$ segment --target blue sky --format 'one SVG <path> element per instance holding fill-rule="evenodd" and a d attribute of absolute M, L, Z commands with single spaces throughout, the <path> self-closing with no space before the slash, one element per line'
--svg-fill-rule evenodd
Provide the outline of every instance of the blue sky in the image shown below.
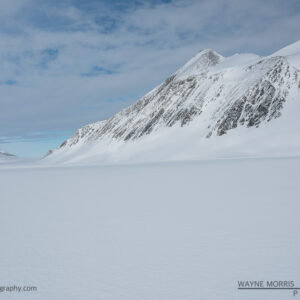
<path fill-rule="evenodd" d="M 251 52 L 263 55 L 269 54 L 300 39 L 300 0 L 281 1 L 275 0 L 173 0 L 133 1 L 117 0 L 113 1 L 83 0 L 12 0 L 0 2 L 0 148 L 21 156 L 42 156 L 47 150 L 58 146 L 77 129 L 86 124 L 104 119 L 132 103 L 162 81 L 199 51 L 205 48 L 212 48 L 225 56 L 240 52 Z"/>

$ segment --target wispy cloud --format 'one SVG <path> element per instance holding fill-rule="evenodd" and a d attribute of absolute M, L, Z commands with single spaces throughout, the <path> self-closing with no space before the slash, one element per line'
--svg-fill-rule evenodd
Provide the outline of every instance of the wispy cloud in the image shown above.
<path fill-rule="evenodd" d="M 44 132 L 40 131 L 42 132 L 32 132 L 28 133 L 18 136 L 1 136 L 0 139 L 0 143 L 3 144 L 8 143 L 29 142 L 42 141 L 46 139 L 49 139 L 49 137 L 53 138 L 68 137 L 75 133 L 72 131 L 48 131 Z"/>
<path fill-rule="evenodd" d="M 10 79 L 4 81 L 0 81 L 0 85 L 10 85 L 8 86 L 13 85 L 17 84 L 17 81 Z"/>
<path fill-rule="evenodd" d="M 91 77 L 95 76 L 104 75 L 109 75 L 118 73 L 118 71 L 117 70 L 109 69 L 97 66 L 93 66 L 87 73 L 82 73 L 81 76 Z"/>
<path fill-rule="evenodd" d="M 54 48 L 46 48 L 41 51 L 41 58 L 39 62 L 38 67 L 44 68 L 48 68 L 50 63 L 54 61 L 58 58 L 59 52 L 59 50 Z"/>
<path fill-rule="evenodd" d="M 59 147 L 62 142 L 70 137 L 75 132 L 69 131 L 55 131 L 53 132 L 37 132 L 27 133 L 22 135 L 16 136 L 0 136 L 0 142 L 1 148 L 5 149 L 6 152 L 11 153 L 18 156 L 25 157 L 31 157 L 40 156 L 44 154 L 51 148 L 55 148 Z"/>

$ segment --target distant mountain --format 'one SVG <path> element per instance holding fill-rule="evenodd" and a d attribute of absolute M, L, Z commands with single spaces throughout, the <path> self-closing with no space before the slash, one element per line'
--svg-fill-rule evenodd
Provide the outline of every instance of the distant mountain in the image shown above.
<path fill-rule="evenodd" d="M 50 151 L 48 159 L 67 161 L 85 160 L 91 158 L 103 160 L 121 160 L 126 157 L 134 159 L 134 156 L 151 157 L 150 151 L 155 151 L 160 159 L 179 158 L 194 158 L 201 157 L 200 152 L 213 153 L 217 148 L 220 153 L 232 143 L 231 150 L 237 151 L 236 146 L 244 144 L 244 149 L 241 153 L 247 152 L 246 145 L 250 140 L 255 141 L 259 144 L 265 143 L 266 139 L 273 139 L 273 151 L 279 144 L 284 145 L 286 151 L 292 145 L 286 144 L 299 138 L 300 88 L 300 40 L 298 42 L 282 49 L 267 57 L 262 57 L 252 54 L 237 54 L 230 57 L 225 57 L 210 49 L 201 51 L 181 68 L 156 88 L 147 94 L 136 103 L 121 111 L 109 119 L 88 125 L 78 130 L 75 135 L 63 143 L 59 149 Z M 278 132 L 281 136 L 281 141 L 275 140 Z M 219 138 L 225 135 L 231 136 L 231 141 L 227 138 Z M 298 144 L 295 144 L 293 150 L 298 151 Z M 283 119 L 280 123 L 274 121 L 278 119 Z M 207 140 L 215 140 L 214 144 Z M 290 135 L 288 141 L 284 138 Z M 262 137 L 256 141 L 255 137 Z M 280 130 L 274 129 L 279 126 Z"/>
<path fill-rule="evenodd" d="M 0 150 L 0 162 L 8 162 L 17 158 L 15 155 L 8 153 L 2 150 Z"/>
<path fill-rule="evenodd" d="M 0 150 L 0 156 L 11 157 L 17 157 L 15 155 L 8 153 L 2 150 Z"/>

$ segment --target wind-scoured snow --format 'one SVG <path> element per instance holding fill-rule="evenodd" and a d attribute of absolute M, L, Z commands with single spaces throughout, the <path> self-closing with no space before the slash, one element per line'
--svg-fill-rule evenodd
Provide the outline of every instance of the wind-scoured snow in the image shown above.
<path fill-rule="evenodd" d="M 60 148 L 50 152 L 44 160 L 45 163 L 62 162 L 96 161 L 103 162 L 175 160 L 180 159 L 202 159 L 206 157 L 249 156 L 298 155 L 300 146 L 299 138 L 300 122 L 297 115 L 300 111 L 300 73 L 297 62 L 300 52 L 299 41 L 267 57 L 262 57 L 252 54 L 237 54 L 227 58 L 210 49 L 204 50 L 199 53 L 160 85 L 134 104 L 116 114 L 112 118 L 88 125 L 78 130 L 74 136 L 62 144 Z"/>
<path fill-rule="evenodd" d="M 244 159 L 139 165 L 79 167 L 18 168 L 0 167 L 1 198 L 0 225 L 1 246 L 0 251 L 0 286 L 37 286 L 37 292 L 1 292 L 0 298 L 6 300 L 151 300 L 194 300 L 198 299 L 213 300 L 278 300 L 293 299 L 292 290 L 237 290 L 237 280 L 269 280 L 294 281 L 295 287 L 300 285 L 299 259 L 300 248 L 299 229 L 300 193 L 300 158 L 284 159 Z"/>

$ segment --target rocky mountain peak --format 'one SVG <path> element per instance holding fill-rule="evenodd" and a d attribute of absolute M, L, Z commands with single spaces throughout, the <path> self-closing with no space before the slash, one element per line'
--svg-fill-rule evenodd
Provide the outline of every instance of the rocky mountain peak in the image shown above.
<path fill-rule="evenodd" d="M 197 76 L 204 72 L 206 72 L 209 68 L 214 66 L 218 64 L 223 58 L 223 56 L 219 54 L 215 51 L 211 49 L 206 49 L 199 52 L 190 60 L 174 74 L 177 80 L 178 79 L 182 79 L 186 78 L 190 76 Z"/>

